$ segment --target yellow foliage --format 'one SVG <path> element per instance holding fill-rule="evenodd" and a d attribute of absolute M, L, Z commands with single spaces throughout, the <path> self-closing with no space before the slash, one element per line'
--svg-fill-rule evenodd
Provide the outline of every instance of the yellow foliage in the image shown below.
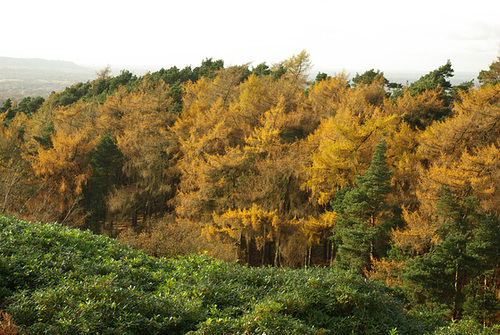
<path fill-rule="evenodd" d="M 384 102 L 381 83 L 375 82 L 370 85 L 361 85 L 355 88 L 349 88 L 347 78 L 343 73 L 335 77 L 316 83 L 309 92 L 308 103 L 312 110 L 324 118 L 314 133 L 308 138 L 312 153 L 310 157 L 310 163 L 305 166 L 305 170 L 307 179 L 303 186 L 312 193 L 312 199 L 322 205 L 329 203 L 333 198 L 334 193 L 340 188 L 352 184 L 355 176 L 361 174 L 368 166 L 375 146 L 383 132 L 393 133 L 400 120 L 399 115 L 384 110 L 385 106 L 390 104 Z"/>
<path fill-rule="evenodd" d="M 281 236 L 281 229 L 288 225 L 297 225 L 298 221 L 294 219 L 290 220 L 283 220 L 278 217 L 276 210 L 270 212 L 263 210 L 254 203 L 250 209 L 245 209 L 229 210 L 221 215 L 213 214 L 214 225 L 208 228 L 208 234 L 224 234 L 235 240 L 239 240 L 243 234 L 249 238 L 255 238 L 257 242 L 257 246 L 259 251 L 267 241 L 278 241 Z"/>
<path fill-rule="evenodd" d="M 421 198 L 428 197 L 434 197 L 431 199 L 436 199 L 442 187 L 452 190 L 457 194 L 468 195 L 473 195 L 482 201 L 483 208 L 487 210 L 492 210 L 500 213 L 498 209 L 499 202 L 500 190 L 497 186 L 500 182 L 499 171 L 500 173 L 500 149 L 494 144 L 475 150 L 472 153 L 465 149 L 459 159 L 451 161 L 449 157 L 443 155 L 441 160 L 431 165 L 425 175 L 418 192 Z"/>
<path fill-rule="evenodd" d="M 285 76 L 289 77 L 293 79 L 301 82 L 305 85 L 308 72 L 312 65 L 311 63 L 309 54 L 303 49 L 299 54 L 293 56 L 283 62 L 283 66 L 287 69 Z"/>
<path fill-rule="evenodd" d="M 259 126 L 259 122 L 263 114 L 274 106 L 278 97 L 273 96 L 273 88 L 276 84 L 271 82 L 269 78 L 259 77 L 252 73 L 246 81 L 238 86 L 237 96 L 231 104 L 229 111 L 231 115 L 228 121 L 233 128 L 242 128 L 243 134 L 248 135 L 255 127 Z"/>
<path fill-rule="evenodd" d="M 290 129 L 296 126 L 302 132 L 303 115 L 309 114 L 307 110 L 301 110 L 301 115 L 290 108 L 299 101 L 299 97 L 292 88 L 292 81 L 287 79 L 273 80 L 269 77 L 250 76 L 246 81 L 240 83 L 236 72 L 224 79 L 205 80 L 186 86 L 185 111 L 172 128 L 180 145 L 180 160 L 178 166 L 182 174 L 177 212 L 180 215 L 199 218 L 214 210 L 219 213 L 236 208 L 247 208 L 256 202 L 266 210 L 277 209 L 280 213 L 293 210 L 291 199 L 300 189 L 294 190 L 292 184 L 299 175 L 302 162 L 306 160 L 306 150 L 292 144 L 297 141 Z M 226 85 L 237 82 L 237 86 L 230 89 Z M 230 95 L 224 97 L 224 92 Z"/>
<path fill-rule="evenodd" d="M 386 101 L 385 106 L 389 112 L 399 115 L 408 122 L 420 129 L 424 129 L 429 126 L 430 126 L 435 115 L 441 115 L 446 114 L 447 108 L 442 97 L 442 90 L 426 90 L 417 95 L 412 95 L 408 89 L 405 89 L 402 96 L 397 99 L 396 103 L 392 103 Z"/>
<path fill-rule="evenodd" d="M 253 154 L 270 154 L 280 150 L 282 145 L 280 136 L 282 122 L 280 122 L 280 118 L 282 119 L 284 115 L 284 99 L 282 98 L 278 103 L 278 105 L 265 112 L 260 119 L 261 127 L 256 127 L 251 135 L 245 138 L 246 145 L 246 151 Z"/>
<path fill-rule="evenodd" d="M 5 335 L 15 335 L 19 333 L 19 327 L 13 322 L 12 317 L 11 315 L 4 311 L 0 310 L 0 334 Z"/>
<path fill-rule="evenodd" d="M 87 180 L 91 175 L 91 168 L 86 159 L 88 153 L 94 148 L 98 141 L 97 137 L 93 136 L 93 130 L 86 124 L 80 123 L 84 109 L 79 104 L 73 109 L 69 107 L 64 109 L 64 112 L 56 118 L 54 123 L 57 130 L 51 137 L 52 143 L 52 147 L 47 148 L 37 145 L 37 154 L 25 156 L 30 160 L 32 169 L 35 175 L 57 186 L 59 197 L 59 206 L 62 212 L 66 211 L 74 201 L 75 197 L 80 195 Z M 75 119 L 65 121 L 62 115 L 71 115 Z"/>
<path fill-rule="evenodd" d="M 466 92 L 460 92 L 459 97 L 453 108 L 453 117 L 446 119 L 446 122 L 435 123 L 422 134 L 421 147 L 421 155 L 431 159 L 437 159 L 441 154 L 452 155 L 453 159 L 457 159 L 461 154 L 464 149 L 472 149 L 491 144 L 499 139 L 500 129 L 500 84 L 478 89 L 471 89 Z"/>
<path fill-rule="evenodd" d="M 346 74 L 342 73 L 331 78 L 323 80 L 315 84 L 309 91 L 307 102 L 310 104 L 312 112 L 322 118 L 334 117 L 336 115 L 337 111 L 346 99 L 349 91 L 348 79 Z"/>
<path fill-rule="evenodd" d="M 322 214 L 321 214 L 319 218 L 310 217 L 306 220 L 305 220 L 301 230 L 308 239 L 309 245 L 317 244 L 321 243 L 324 239 L 329 237 L 331 234 L 331 229 L 335 226 L 336 222 L 336 213 L 332 211 L 328 211 Z"/>
<path fill-rule="evenodd" d="M 366 277 L 372 279 L 384 281 L 388 287 L 402 286 L 403 283 L 402 278 L 402 271 L 405 266 L 405 262 L 388 261 L 384 259 L 380 259 L 372 258 L 372 266 L 371 270 L 365 272 Z"/>
<path fill-rule="evenodd" d="M 500 133 L 500 85 L 491 85 L 484 88 L 472 89 L 460 93 L 453 107 L 453 115 L 441 122 L 435 122 L 421 132 L 410 132 L 405 129 L 406 136 L 394 142 L 400 153 L 395 153 L 400 163 L 394 165 L 398 168 L 393 179 L 400 184 L 399 189 L 404 191 L 408 200 L 403 199 L 402 203 L 412 206 L 412 210 L 418 210 L 412 218 L 404 217 L 409 222 L 407 232 L 397 232 L 398 243 L 406 239 L 408 245 L 413 245 L 415 250 L 420 250 L 433 241 L 434 222 L 436 214 L 436 205 L 442 187 L 446 188 L 461 196 L 470 195 L 477 197 L 484 209 L 500 213 L 498 209 L 500 204 L 498 186 L 498 165 Z M 405 143 L 404 138 L 410 140 Z M 410 198 L 414 194 L 414 201 Z"/>
<path fill-rule="evenodd" d="M 397 115 L 383 118 L 377 117 L 372 120 L 366 120 L 363 124 L 358 117 L 344 113 L 339 116 L 323 121 L 318 130 L 308 139 L 318 144 L 311 157 L 311 164 L 305 168 L 308 179 L 304 186 L 312 192 L 312 196 L 322 205 L 329 203 L 333 198 L 334 193 L 340 188 L 348 185 L 352 185 L 355 175 L 359 175 L 368 168 L 375 145 L 384 131 L 398 121 Z"/>
<path fill-rule="evenodd" d="M 392 230 L 392 239 L 396 246 L 406 249 L 408 248 L 417 254 L 421 254 L 429 250 L 429 249 L 433 244 L 438 242 L 437 229 L 437 216 L 434 212 L 434 216 L 424 216 L 421 211 L 410 212 L 405 208 L 403 208 L 403 218 L 407 224 L 405 228 Z"/>

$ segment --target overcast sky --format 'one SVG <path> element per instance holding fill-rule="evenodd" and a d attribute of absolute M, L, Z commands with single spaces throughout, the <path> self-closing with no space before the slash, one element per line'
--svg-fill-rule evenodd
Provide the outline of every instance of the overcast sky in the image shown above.
<path fill-rule="evenodd" d="M 425 0 L 413 1 L 391 0 L 302 0 L 254 0 L 250 1 L 226 0 L 89 0 L 81 1 L 59 0 L 16 0 L 2 2 L 0 56 L 67 60 L 82 65 L 104 66 L 108 64 L 114 69 L 141 67 L 147 68 L 197 66 L 206 58 L 223 59 L 226 65 L 238 65 L 251 62 L 255 66 L 265 61 L 268 65 L 286 59 L 304 49 L 310 54 L 314 69 L 360 71 L 373 68 L 388 72 L 400 70 L 428 72 L 444 64 L 449 58 L 456 72 L 478 72 L 489 67 L 500 53 L 500 0 Z"/>

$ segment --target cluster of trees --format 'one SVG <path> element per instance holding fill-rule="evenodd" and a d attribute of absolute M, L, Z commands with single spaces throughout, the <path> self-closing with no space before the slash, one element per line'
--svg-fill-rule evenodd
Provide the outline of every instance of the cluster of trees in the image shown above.
<path fill-rule="evenodd" d="M 454 74 L 450 61 L 406 87 L 388 82 L 382 72 L 371 70 L 350 80 L 343 72 L 332 77 L 320 72 L 313 83 L 308 82 L 309 56 L 304 51 L 276 65 L 224 67 L 223 61 L 205 60 L 200 67 L 162 70 L 139 78 L 126 71 L 113 78 L 105 69 L 96 80 L 75 85 L 42 101 L 31 99 L 2 108 L 0 155 L 0 208 L 3 213 L 14 214 L 33 221 L 57 221 L 112 236 L 157 256 L 171 256 L 206 251 L 216 257 L 248 264 L 297 267 L 323 265 L 339 267 L 382 280 L 405 293 L 412 308 L 435 308 L 456 319 L 464 313 L 485 323 L 496 323 L 499 307 L 500 281 L 499 172 L 500 143 L 500 59 L 479 74 L 480 86 L 474 87 L 473 81 L 453 87 L 448 79 Z"/>

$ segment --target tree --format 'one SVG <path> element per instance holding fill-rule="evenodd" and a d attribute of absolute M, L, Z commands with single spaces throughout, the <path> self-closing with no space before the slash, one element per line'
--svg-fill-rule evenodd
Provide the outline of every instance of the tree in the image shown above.
<path fill-rule="evenodd" d="M 85 220 L 87 227 L 96 233 L 100 233 L 102 224 L 106 220 L 107 208 L 106 201 L 112 189 L 118 186 L 122 179 L 123 155 L 117 146 L 115 141 L 106 133 L 100 140 L 96 147 L 87 155 L 92 169 L 92 174 L 83 190 L 83 198 L 81 203 L 86 212 L 86 216 Z"/>
<path fill-rule="evenodd" d="M 231 184 L 246 169 L 242 169 L 243 157 L 237 146 L 243 144 L 245 136 L 250 135 L 253 126 L 258 125 L 259 115 L 263 108 L 269 108 L 268 96 L 271 92 L 266 92 L 263 84 L 267 79 L 253 75 L 242 84 L 243 68 L 239 67 L 232 67 L 221 71 L 217 77 L 211 80 L 203 78 L 194 83 L 187 83 L 185 87 L 184 104 L 184 111 L 172 128 L 179 145 L 180 153 L 182 157 L 177 166 L 182 175 L 180 182 L 180 193 L 177 198 L 177 213 L 183 216 L 200 219 L 200 215 L 210 216 L 213 211 L 225 210 L 220 207 L 220 203 L 232 188 Z M 260 99 L 261 94 L 266 94 L 266 98 Z"/>
<path fill-rule="evenodd" d="M 452 85 L 448 78 L 453 77 L 453 67 L 449 59 L 446 64 L 438 68 L 419 78 L 420 79 L 413 83 L 409 87 L 409 91 L 414 95 L 419 94 L 427 90 L 442 90 L 447 91 L 451 89 Z"/>
<path fill-rule="evenodd" d="M 446 108 L 438 113 L 432 114 L 427 113 L 426 118 L 432 122 L 434 120 L 442 120 L 451 114 L 451 108 L 449 108 L 453 100 L 453 96 L 450 92 L 452 85 L 448 78 L 452 77 L 454 71 L 452 68 L 451 62 L 448 60 L 446 64 L 433 71 L 423 76 L 417 81 L 412 83 L 408 88 L 409 92 L 413 97 L 431 90 L 438 92 L 438 93 Z"/>
<path fill-rule="evenodd" d="M 239 259 L 249 265 L 259 265 L 272 264 L 276 266 L 280 265 L 281 244 L 286 237 L 284 232 L 288 226 L 297 226 L 297 220 L 283 220 L 277 215 L 276 211 L 265 211 L 255 204 L 248 209 L 229 210 L 221 215 L 213 214 L 214 223 L 208 229 L 211 234 L 217 233 L 233 240 L 238 246 Z M 256 248 L 259 257 L 256 259 L 253 248 Z"/>
<path fill-rule="evenodd" d="M 390 207 L 385 200 L 391 189 L 390 181 L 392 173 L 387 166 L 385 154 L 387 150 L 385 139 L 382 139 L 377 145 L 370 164 L 364 175 L 356 175 L 355 180 L 356 188 L 345 187 L 335 194 L 336 198 L 332 205 L 337 216 L 335 229 L 333 229 L 334 239 L 338 249 L 337 257 L 335 261 L 336 266 L 346 269 L 350 269 L 360 273 L 370 269 L 372 260 L 382 251 L 381 247 L 385 242 L 382 236 L 392 227 L 388 227 Z"/>
<path fill-rule="evenodd" d="M 497 60 L 492 63 L 489 67 L 489 70 L 482 70 L 478 76 L 479 82 L 484 85 L 490 85 L 488 84 L 494 85 L 500 82 L 500 56 L 498 56 Z"/>
<path fill-rule="evenodd" d="M 111 217 L 120 220 L 129 219 L 132 226 L 137 229 L 140 222 L 145 223 L 152 216 L 162 215 L 168 210 L 167 203 L 175 192 L 178 175 L 173 167 L 174 163 L 173 156 L 176 144 L 167 128 L 173 124 L 178 116 L 171 112 L 172 100 L 170 93 L 170 87 L 161 80 L 157 82 L 152 81 L 150 76 L 145 76 L 132 92 L 127 92 L 123 86 L 100 107 L 100 116 L 96 122 L 99 128 L 104 132 L 115 138 L 117 148 L 123 155 L 123 181 L 117 188 L 113 188 L 107 203 Z"/>
<path fill-rule="evenodd" d="M 272 69 L 273 77 L 276 80 L 283 78 L 285 78 L 293 83 L 292 87 L 294 88 L 293 94 L 298 93 L 295 90 L 299 89 L 304 90 L 308 83 L 307 79 L 309 71 L 311 67 L 310 55 L 303 49 L 299 54 L 293 56 L 283 61 L 273 65 Z"/>
<path fill-rule="evenodd" d="M 469 245 L 469 251 L 472 256 L 476 258 L 479 262 L 480 275 L 470 281 L 469 285 L 465 288 L 466 298 L 464 305 L 464 313 L 484 324 L 491 325 L 495 322 L 495 317 L 500 309 L 500 302 L 497 295 L 499 290 L 500 268 L 500 222 L 497 215 L 491 213 L 487 213 L 482 220 L 478 223 L 473 231 L 474 238 Z"/>
<path fill-rule="evenodd" d="M 418 154 L 421 167 L 420 180 L 417 185 L 417 194 L 420 204 L 420 210 L 424 209 L 431 214 L 440 190 L 443 186 L 458 194 L 465 195 L 474 195 L 479 199 L 484 209 L 499 214 L 498 189 L 492 185 L 497 185 L 500 166 L 498 141 L 500 132 L 500 107 L 498 103 L 500 99 L 500 84 L 470 90 L 466 92 L 460 92 L 461 100 L 454 103 L 454 116 L 446 119 L 446 122 L 434 123 L 420 134 Z"/>
<path fill-rule="evenodd" d="M 373 69 L 367 71 L 360 75 L 360 74 L 356 73 L 356 76 L 351 80 L 354 84 L 354 86 L 363 85 L 369 85 L 376 81 L 380 81 L 383 85 L 386 85 L 390 82 L 384 77 L 384 73 L 379 70 L 376 71 Z"/>
<path fill-rule="evenodd" d="M 404 89 L 401 94 L 390 108 L 394 111 L 394 113 L 402 116 L 403 120 L 413 128 L 413 129 L 424 130 L 437 120 L 442 120 L 449 115 L 450 110 L 446 105 L 442 98 L 442 92 L 435 90 L 426 90 L 414 96 L 409 89 Z"/>
<path fill-rule="evenodd" d="M 92 85 L 89 81 L 86 83 L 78 83 L 66 88 L 65 90 L 60 92 L 51 94 L 48 100 L 48 104 L 54 107 L 63 106 L 68 106 L 76 102 L 88 93 Z"/>
<path fill-rule="evenodd" d="M 29 118 L 33 114 L 37 112 L 42 105 L 45 100 L 43 97 L 34 97 L 36 98 L 28 97 L 24 97 L 16 106 L 10 103 L 9 111 L 5 117 L 4 121 L 9 121 L 13 119 L 18 113 L 25 113 Z M 5 107 L 9 105 L 7 99 L 7 105 L 4 104 L 4 107 L 0 108 L 0 112 L 5 109 Z"/>
<path fill-rule="evenodd" d="M 348 83 L 347 75 L 342 73 L 333 77 L 324 79 L 315 83 L 308 91 L 307 102 L 312 114 L 319 118 L 325 118 L 334 117 L 339 109 L 341 108 L 346 98 L 349 96 L 350 90 Z"/>
<path fill-rule="evenodd" d="M 13 105 L 12 101 L 9 97 L 9 99 L 5 100 L 2 106 L 1 108 L 0 106 L 0 115 L 2 115 L 2 122 L 4 123 L 9 121 L 15 114 L 13 116 L 11 111 L 10 111 Z"/>
<path fill-rule="evenodd" d="M 286 69 L 286 75 L 298 81 L 302 81 L 305 85 L 307 81 L 308 70 L 309 71 L 312 65 L 310 60 L 310 56 L 304 49 L 298 54 L 293 56 L 283 62 L 283 65 Z"/>
<path fill-rule="evenodd" d="M 310 261 L 312 253 L 312 246 L 323 244 L 323 257 L 324 261 L 329 263 L 330 267 L 333 263 L 334 255 L 334 246 L 330 238 L 332 230 L 336 223 L 336 216 L 334 211 L 326 211 L 319 216 L 319 218 L 312 217 L 312 216 L 306 219 L 301 229 L 302 233 L 307 237 L 308 251 L 308 261 L 305 265 L 310 265 Z"/>
<path fill-rule="evenodd" d="M 355 115 L 359 110 L 350 107 L 358 103 L 347 83 L 347 79 L 343 74 L 330 79 L 324 80 L 314 85 L 308 93 L 308 102 L 312 112 L 318 118 L 322 118 L 317 128 L 308 138 L 308 143 L 311 147 L 310 163 L 305 167 L 307 178 L 304 186 L 311 191 L 314 199 L 321 205 L 328 204 L 336 190 L 341 187 L 351 184 L 355 174 L 362 172 L 356 170 L 366 168 L 368 162 L 364 161 L 366 149 L 370 147 L 371 130 L 365 131 L 364 127 L 360 127 L 360 118 Z M 368 121 L 367 128 L 371 128 L 372 124 Z M 374 111 L 367 106 L 366 111 Z"/>
<path fill-rule="evenodd" d="M 312 148 L 312 152 L 309 165 L 305 166 L 307 178 L 304 186 L 311 191 L 314 199 L 321 205 L 328 204 L 333 198 L 334 193 L 341 187 L 352 186 L 354 182 L 354 176 L 360 174 L 368 168 L 373 149 L 380 137 L 380 132 L 388 130 L 398 122 L 398 116 L 387 116 L 376 106 L 370 105 L 359 92 L 346 95 L 338 105 L 337 114 L 333 117 L 323 120 L 319 126 L 312 135 L 307 138 Z"/>
<path fill-rule="evenodd" d="M 258 76 L 267 76 L 272 74 L 272 72 L 268 65 L 267 66 L 265 62 L 259 64 L 255 67 L 252 69 L 252 73 L 253 73 Z"/>
<path fill-rule="evenodd" d="M 313 121 L 308 109 L 299 107 L 304 98 L 302 81 L 285 75 L 276 80 L 269 75 L 258 75 L 253 73 L 243 81 L 244 69 L 239 66 L 222 70 L 214 80 L 203 79 L 186 85 L 183 113 L 172 129 L 178 137 L 181 157 L 178 166 L 182 174 L 176 199 L 178 216 L 195 221 L 201 226 L 206 222 L 211 222 L 212 214 L 221 215 L 226 212 L 251 208 L 254 204 L 267 213 L 276 211 L 282 222 L 287 222 L 307 211 L 311 204 L 307 201 L 308 192 L 300 188 L 302 163 L 307 159 L 307 147 L 299 145 L 317 124 L 317 120 Z M 294 234 L 298 237 L 297 230 L 290 229 L 290 235 Z M 258 252 L 253 249 L 249 251 L 252 257 Z M 281 260 L 286 263 L 287 259 L 280 253 Z M 253 244 L 251 237 L 247 242 Z"/>
<path fill-rule="evenodd" d="M 13 105 L 12 101 L 9 97 L 7 100 L 5 100 L 2 106 L 1 108 L 0 106 L 0 114 L 2 114 L 8 111 Z"/>
<path fill-rule="evenodd" d="M 500 270 L 500 223 L 496 214 L 484 211 L 476 197 L 443 188 L 436 207 L 438 213 L 436 235 L 437 241 L 432 247 L 429 252 L 408 261 L 403 277 L 407 288 L 414 296 L 419 301 L 425 300 L 426 304 L 439 302 L 450 311 L 450 317 L 456 319 L 464 315 L 471 317 L 484 324 L 491 324 L 500 307 L 500 303 L 496 295 Z"/>
<path fill-rule="evenodd" d="M 108 79 L 112 77 L 112 71 L 110 65 L 108 64 L 107 66 L 100 70 L 96 71 L 96 76 L 97 74 L 98 79 Z"/>
<path fill-rule="evenodd" d="M 320 82 L 323 80 L 332 78 L 330 77 L 329 77 L 327 73 L 323 73 L 319 72 L 318 73 L 315 78 L 315 83 Z"/>
<path fill-rule="evenodd" d="M 222 60 L 217 60 L 215 61 L 211 58 L 207 58 L 202 62 L 201 66 L 195 68 L 193 71 L 197 77 L 197 78 L 204 77 L 211 79 L 215 78 L 217 71 L 223 69 L 224 67 L 224 61 Z"/>
<path fill-rule="evenodd" d="M 50 141 L 51 145 L 47 146 L 43 141 L 35 143 L 34 153 L 29 157 L 34 175 L 48 186 L 45 198 L 51 198 L 52 188 L 57 190 L 57 199 L 50 199 L 59 205 L 59 216 L 53 219 L 65 224 L 71 214 L 76 213 L 77 205 L 81 197 L 82 191 L 91 173 L 91 169 L 87 159 L 88 153 L 94 148 L 98 141 L 95 137 L 95 130 L 87 120 L 89 108 L 88 104 L 79 103 L 74 105 L 68 106 L 60 109 L 58 114 L 53 118 L 54 124 L 54 134 L 50 135 Z"/>
<path fill-rule="evenodd" d="M 29 165 L 24 155 L 24 149 L 23 136 L 27 119 L 23 113 L 13 118 L 8 125 L 0 123 L 0 213 L 19 214 L 29 195 L 31 182 L 28 177 Z M 7 111 L 0 115 L 0 119 L 8 113 Z"/>

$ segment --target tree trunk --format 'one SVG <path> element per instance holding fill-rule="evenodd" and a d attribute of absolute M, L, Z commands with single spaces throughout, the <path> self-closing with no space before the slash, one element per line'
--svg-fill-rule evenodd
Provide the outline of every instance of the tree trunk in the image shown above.
<path fill-rule="evenodd" d="M 455 292 L 453 293 L 455 294 L 453 306 L 452 317 L 455 321 L 456 320 L 460 319 L 461 315 L 461 304 L 459 300 L 460 298 L 459 293 L 461 292 L 461 288 L 459 282 L 459 267 L 457 263 L 455 266 L 455 271 L 454 288 Z"/>
<path fill-rule="evenodd" d="M 137 209 L 135 209 L 133 210 L 132 219 L 132 227 L 135 228 L 137 227 L 138 220 L 138 216 Z"/>
<path fill-rule="evenodd" d="M 266 226 L 264 223 L 263 228 L 263 242 L 262 249 L 261 253 L 262 253 L 261 265 L 264 265 L 265 260 L 266 242 Z"/>
<path fill-rule="evenodd" d="M 275 243 L 275 247 L 274 260 L 274 266 L 277 267 L 279 266 L 279 250 L 280 246 L 279 243 L 279 239 L 277 239 Z"/>
<path fill-rule="evenodd" d="M 309 247 L 308 252 L 308 266 L 312 265 L 311 264 L 312 252 L 312 243 Z"/>
<path fill-rule="evenodd" d="M 247 265 L 250 265 L 250 255 L 251 249 L 250 251 L 251 245 L 251 238 L 248 238 L 248 236 L 245 236 L 247 252 Z"/>
<path fill-rule="evenodd" d="M 331 242 L 330 260 L 330 267 L 332 267 L 334 262 L 334 244 L 335 243 Z"/>
<path fill-rule="evenodd" d="M 14 186 L 17 182 L 19 179 L 18 177 L 17 179 L 17 174 L 19 170 L 20 169 L 16 169 L 13 176 L 10 184 L 7 189 L 4 199 L 3 205 L 1 211 L 1 213 L 4 213 L 6 209 L 10 193 Z"/>

